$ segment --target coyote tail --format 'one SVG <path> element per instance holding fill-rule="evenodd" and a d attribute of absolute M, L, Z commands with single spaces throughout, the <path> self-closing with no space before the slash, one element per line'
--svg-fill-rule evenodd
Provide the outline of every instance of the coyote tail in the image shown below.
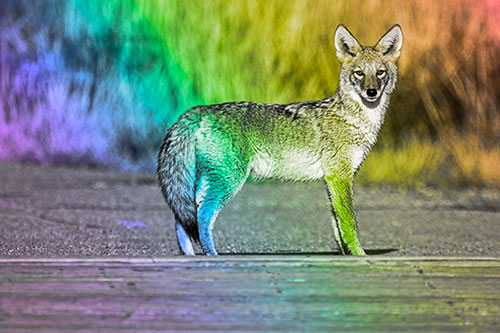
<path fill-rule="evenodd" d="M 198 112 L 191 112 L 184 115 L 169 129 L 161 147 L 158 157 L 158 165 L 157 174 L 164 198 L 171 209 L 175 214 L 176 222 L 181 224 L 185 231 L 191 239 L 199 243 L 199 233 L 198 229 L 195 196 L 196 168 L 195 139 L 195 133 L 199 127 L 199 122 L 196 120 Z"/>

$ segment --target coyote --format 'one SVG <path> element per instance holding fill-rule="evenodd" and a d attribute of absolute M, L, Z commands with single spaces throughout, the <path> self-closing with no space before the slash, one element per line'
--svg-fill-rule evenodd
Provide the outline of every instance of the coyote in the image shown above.
<path fill-rule="evenodd" d="M 395 25 L 373 46 L 362 46 L 343 24 L 336 28 L 334 42 L 337 56 L 341 65 L 339 85 L 334 96 L 323 100 L 302 102 L 283 105 L 245 102 L 236 102 L 194 107 L 189 110 L 168 130 L 159 153 L 157 174 L 164 198 L 174 213 L 178 244 L 185 255 L 194 255 L 193 241 L 199 243 L 205 255 L 217 255 L 213 239 L 212 231 L 216 218 L 223 207 L 242 187 L 249 175 L 259 179 L 273 179 L 294 181 L 323 179 L 332 206 L 334 235 L 342 254 L 365 255 L 357 234 L 357 226 L 353 206 L 353 179 L 375 142 L 383 122 L 391 94 L 395 86 L 397 75 L 396 64 L 402 44 L 402 32 L 399 25 Z"/>

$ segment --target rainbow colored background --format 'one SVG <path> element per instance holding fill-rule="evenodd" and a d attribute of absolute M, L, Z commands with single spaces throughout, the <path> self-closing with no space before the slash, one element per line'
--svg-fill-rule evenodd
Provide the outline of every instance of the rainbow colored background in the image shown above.
<path fill-rule="evenodd" d="M 399 80 L 379 142 L 358 176 L 358 181 L 366 183 L 389 183 L 403 186 L 428 184 L 500 186 L 500 2 L 495 0 L 398 1 L 394 0 L 355 1 L 299 0 L 246 1 L 156 0 L 88 1 L 72 0 L 20 1 L 11 0 L 2 3 L 0 14 L 0 160 L 56 164 L 89 165 L 123 170 L 153 172 L 158 148 L 167 128 L 186 110 L 194 105 L 242 100 L 281 103 L 324 98 L 334 94 L 338 80 L 339 66 L 333 47 L 333 33 L 338 23 L 345 23 L 363 44 L 373 44 L 395 22 L 402 26 L 404 37 Z"/>

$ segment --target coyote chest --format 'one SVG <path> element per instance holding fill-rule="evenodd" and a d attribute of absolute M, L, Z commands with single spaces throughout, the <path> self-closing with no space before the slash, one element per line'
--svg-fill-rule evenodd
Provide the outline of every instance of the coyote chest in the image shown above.
<path fill-rule="evenodd" d="M 324 175 L 320 156 L 315 155 L 307 151 L 299 149 L 292 149 L 272 157 L 269 153 L 260 153 L 256 155 L 250 163 L 249 168 L 252 175 L 257 178 L 274 178 L 286 180 L 293 180 L 297 181 L 306 180 L 313 180 L 322 178 Z"/>

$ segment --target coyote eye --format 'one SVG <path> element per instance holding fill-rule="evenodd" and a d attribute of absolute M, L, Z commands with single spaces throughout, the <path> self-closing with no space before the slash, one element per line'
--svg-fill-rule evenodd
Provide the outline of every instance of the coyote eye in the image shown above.
<path fill-rule="evenodd" d="M 360 70 L 356 70 L 355 72 L 354 70 L 354 76 L 358 79 L 362 79 L 364 77 L 364 73 Z"/>
<path fill-rule="evenodd" d="M 378 70 L 376 74 L 377 74 L 377 77 L 381 79 L 381 78 L 385 77 L 386 73 L 386 71 L 384 70 Z"/>

